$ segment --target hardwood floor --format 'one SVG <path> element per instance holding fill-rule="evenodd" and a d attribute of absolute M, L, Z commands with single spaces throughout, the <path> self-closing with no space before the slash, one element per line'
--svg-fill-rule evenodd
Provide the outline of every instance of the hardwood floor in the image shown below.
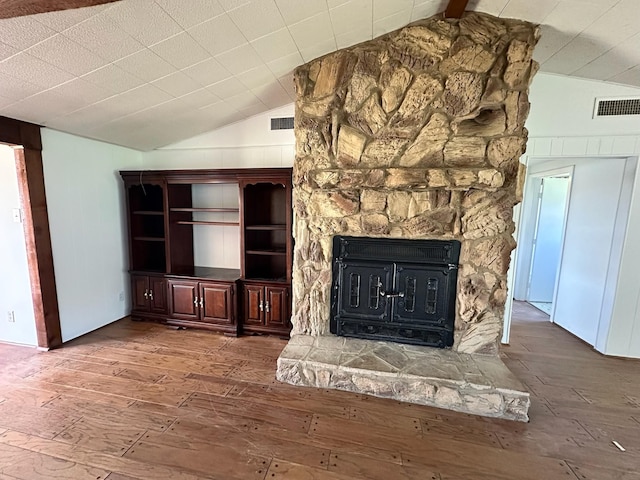
<path fill-rule="evenodd" d="M 483 418 L 336 391 L 308 389 L 280 384 L 273 379 L 276 359 L 285 342 L 271 337 L 230 338 L 206 332 L 170 329 L 159 325 L 123 320 L 65 345 L 62 349 L 44 353 L 8 345 L 0 345 L 0 479 L 176 480 L 219 479 L 515 480 L 579 479 L 588 480 L 640 480 L 640 383 L 638 379 L 640 361 L 607 358 L 546 320 L 546 316 L 529 305 L 516 303 L 512 344 L 502 350 L 507 363 L 532 391 L 531 423 L 527 424 Z M 621 452 L 611 441 L 617 440 L 627 451 Z"/>

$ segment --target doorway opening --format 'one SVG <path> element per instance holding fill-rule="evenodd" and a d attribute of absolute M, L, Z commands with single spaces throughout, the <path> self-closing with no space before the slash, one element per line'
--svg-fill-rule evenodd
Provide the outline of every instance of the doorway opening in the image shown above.
<path fill-rule="evenodd" d="M 536 176 L 532 177 L 532 189 L 538 192 L 537 198 L 535 227 L 533 233 L 531 257 L 525 300 L 549 316 L 553 322 L 553 308 L 557 291 L 557 282 L 562 256 L 565 233 L 567 211 L 571 182 L 571 172 L 562 172 L 556 174 Z"/>

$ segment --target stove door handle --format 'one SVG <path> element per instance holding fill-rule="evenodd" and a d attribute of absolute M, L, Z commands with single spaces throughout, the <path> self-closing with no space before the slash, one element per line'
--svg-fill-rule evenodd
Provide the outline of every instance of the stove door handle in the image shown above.
<path fill-rule="evenodd" d="M 381 290 L 380 295 L 383 297 L 392 298 L 398 298 L 398 297 L 402 298 L 406 295 L 405 294 L 404 292 L 393 293 L 389 293 L 382 291 Z"/>

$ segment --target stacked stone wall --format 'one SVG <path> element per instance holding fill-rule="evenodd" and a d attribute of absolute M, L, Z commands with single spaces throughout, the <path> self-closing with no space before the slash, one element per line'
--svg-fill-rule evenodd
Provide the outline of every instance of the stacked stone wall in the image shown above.
<path fill-rule="evenodd" d="M 469 12 L 460 20 L 444 20 L 440 15 L 413 24 L 385 36 L 317 59 L 296 69 L 296 159 L 294 165 L 294 220 L 293 333 L 315 335 L 328 334 L 331 278 L 331 242 L 334 235 L 428 239 L 459 239 L 462 244 L 457 294 L 455 351 L 496 355 L 507 293 L 506 276 L 511 251 L 514 247 L 512 212 L 520 197 L 524 170 L 518 159 L 524 152 L 528 133 L 523 127 L 529 111 L 528 88 L 538 66 L 531 56 L 539 35 L 535 24 Z"/>

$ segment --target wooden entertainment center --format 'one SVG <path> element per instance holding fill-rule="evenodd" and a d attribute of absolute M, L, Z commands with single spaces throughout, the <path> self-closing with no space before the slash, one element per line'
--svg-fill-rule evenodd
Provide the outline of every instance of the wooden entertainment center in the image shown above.
<path fill-rule="evenodd" d="M 288 335 L 290 330 L 292 256 L 293 252 L 291 190 L 291 168 L 263 169 L 177 170 L 120 171 L 126 188 L 133 319 L 160 321 L 172 325 L 213 329 L 233 336 L 243 333 L 268 333 Z M 208 258 L 207 249 L 221 249 L 222 245 L 210 244 L 194 233 L 194 229 L 234 228 L 239 228 L 240 269 L 217 267 L 213 265 L 198 265 L 198 258 Z M 231 207 L 219 192 L 219 187 L 237 188 L 238 197 Z"/>

